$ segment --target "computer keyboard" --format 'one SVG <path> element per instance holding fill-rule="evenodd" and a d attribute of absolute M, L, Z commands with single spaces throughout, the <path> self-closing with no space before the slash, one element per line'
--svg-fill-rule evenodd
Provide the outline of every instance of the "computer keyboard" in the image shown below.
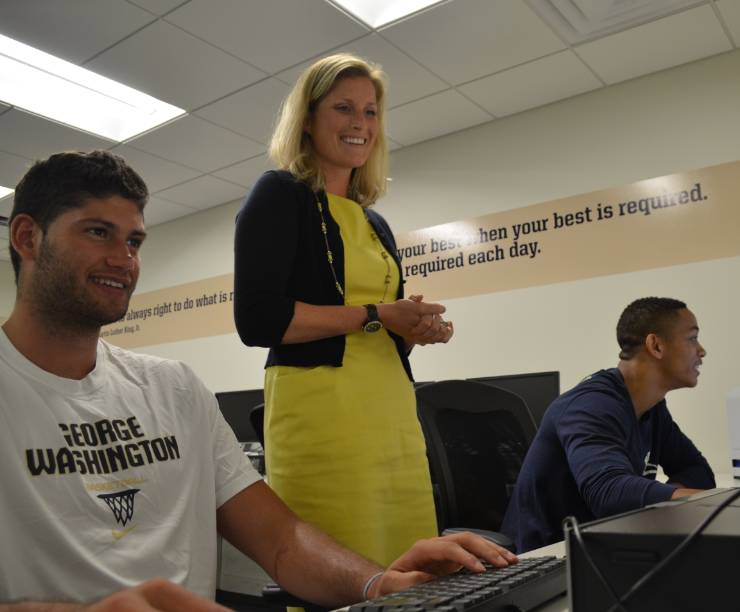
<path fill-rule="evenodd" d="M 477 574 L 465 570 L 406 590 L 349 606 L 349 612 L 423 612 L 427 610 L 437 610 L 443 612 L 490 612 L 519 610 L 527 611 L 565 592 L 566 588 L 566 570 L 565 559 L 549 556 L 520 559 L 518 564 L 498 569 L 486 564 L 486 572 Z"/>

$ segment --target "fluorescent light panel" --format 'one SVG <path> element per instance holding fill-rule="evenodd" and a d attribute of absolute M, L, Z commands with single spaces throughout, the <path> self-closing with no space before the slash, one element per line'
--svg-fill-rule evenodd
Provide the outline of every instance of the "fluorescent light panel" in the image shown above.
<path fill-rule="evenodd" d="M 0 101 L 48 118 L 117 142 L 125 140 L 184 114 L 184 110 L 159 100 L 129 87 L 7 37 L 0 35 Z"/>
<path fill-rule="evenodd" d="M 334 0 L 334 2 L 373 28 L 377 28 L 433 5 L 438 4 L 441 0 Z"/>
<path fill-rule="evenodd" d="M 1 186 L 0 187 L 0 199 L 1 199 L 11 194 L 15 190 Z"/>

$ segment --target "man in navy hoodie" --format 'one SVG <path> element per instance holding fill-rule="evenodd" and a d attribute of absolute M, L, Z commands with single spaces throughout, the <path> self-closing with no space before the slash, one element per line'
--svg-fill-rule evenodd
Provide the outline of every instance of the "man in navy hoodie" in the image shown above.
<path fill-rule="evenodd" d="M 562 540 L 562 520 L 571 514 L 581 522 L 612 515 L 715 487 L 714 476 L 706 460 L 673 420 L 666 406 L 665 395 L 670 390 L 696 386 L 702 361 L 706 352 L 699 342 L 697 319 L 683 302 L 668 298 L 647 297 L 634 301 L 623 312 L 616 327 L 621 359 L 616 368 L 598 371 L 558 398 L 550 405 L 524 462 L 501 531 L 514 538 L 519 553 Z M 669 478 L 665 484 L 655 480 L 658 464 Z"/>

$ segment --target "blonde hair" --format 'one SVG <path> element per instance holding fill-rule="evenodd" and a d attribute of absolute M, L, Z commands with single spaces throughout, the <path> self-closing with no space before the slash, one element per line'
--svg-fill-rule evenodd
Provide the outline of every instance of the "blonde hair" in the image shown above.
<path fill-rule="evenodd" d="M 388 161 L 388 153 L 385 132 L 385 76 L 380 67 L 350 54 L 336 54 L 318 60 L 303 73 L 290 93 L 283 102 L 268 150 L 269 156 L 279 168 L 290 171 L 297 178 L 306 182 L 315 191 L 324 190 L 325 182 L 309 135 L 305 133 L 304 127 L 309 116 L 340 79 L 351 77 L 368 77 L 374 85 L 377 105 L 377 123 L 378 129 L 375 144 L 366 163 L 352 171 L 347 196 L 364 206 L 369 206 L 385 193 Z"/>

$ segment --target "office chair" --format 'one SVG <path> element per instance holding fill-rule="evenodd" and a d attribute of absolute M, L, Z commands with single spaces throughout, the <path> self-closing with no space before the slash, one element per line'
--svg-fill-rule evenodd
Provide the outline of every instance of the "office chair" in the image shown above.
<path fill-rule="evenodd" d="M 525 456 L 536 432 L 535 422 L 524 400 L 514 393 L 482 383 L 459 380 L 435 382 L 416 389 L 418 414 L 426 440 L 440 531 L 446 533 L 463 530 L 473 530 L 508 548 L 514 547 L 511 539 L 498 532 Z"/>

